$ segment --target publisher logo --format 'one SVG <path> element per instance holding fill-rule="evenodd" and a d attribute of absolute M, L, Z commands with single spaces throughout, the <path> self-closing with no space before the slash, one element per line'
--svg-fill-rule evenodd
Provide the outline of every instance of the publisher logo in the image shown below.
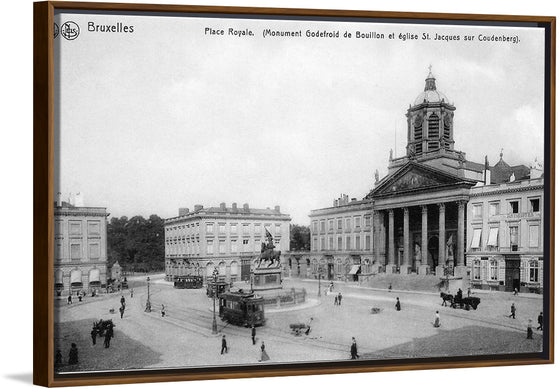
<path fill-rule="evenodd" d="M 60 29 L 60 33 L 64 38 L 68 40 L 72 40 L 76 39 L 79 35 L 80 31 L 79 26 L 74 22 L 70 21 L 63 23 Z"/>
<path fill-rule="evenodd" d="M 59 27 L 57 23 L 54 23 L 54 38 L 57 38 L 59 34 Z"/>

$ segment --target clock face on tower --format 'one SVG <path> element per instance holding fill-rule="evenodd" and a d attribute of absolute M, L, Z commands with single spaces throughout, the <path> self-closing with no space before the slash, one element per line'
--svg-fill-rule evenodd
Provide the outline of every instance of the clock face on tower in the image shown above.
<path fill-rule="evenodd" d="M 447 113 L 444 117 L 444 123 L 447 127 L 448 126 L 451 124 L 451 119 L 449 115 Z"/>
<path fill-rule="evenodd" d="M 415 118 L 415 121 L 414 122 L 416 126 L 419 126 L 422 122 L 422 117 L 419 115 L 418 114 Z"/>

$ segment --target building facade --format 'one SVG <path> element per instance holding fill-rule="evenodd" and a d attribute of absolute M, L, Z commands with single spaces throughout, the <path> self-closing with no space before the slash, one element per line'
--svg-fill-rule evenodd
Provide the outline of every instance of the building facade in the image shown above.
<path fill-rule="evenodd" d="M 489 185 L 473 188 L 467 211 L 467 244 L 467 265 L 470 271 L 472 285 L 478 288 L 511 291 L 515 289 L 523 292 L 532 291 L 539 292 L 543 284 L 543 220 L 542 216 L 544 180 L 537 175 L 533 175 L 533 179 L 512 181 L 507 183 Z"/>
<path fill-rule="evenodd" d="M 166 279 L 171 281 L 175 276 L 188 275 L 201 275 L 207 280 L 212 277 L 213 269 L 218 268 L 220 279 L 232 282 L 250 279 L 251 267 L 255 265 L 261 252 L 261 244 L 266 241 L 266 230 L 273 236 L 275 249 L 286 253 L 289 249 L 290 235 L 290 215 L 281 213 L 280 207 L 261 209 L 250 208 L 247 203 L 241 208 L 234 202 L 230 208 L 223 203 L 218 207 L 205 208 L 197 204 L 192 212 L 187 208 L 181 208 L 178 216 L 165 220 L 165 265 Z"/>
<path fill-rule="evenodd" d="M 376 171 L 374 187 L 362 200 L 350 200 L 345 195 L 334 201 L 333 207 L 313 210 L 310 215 L 312 248 L 308 259 L 302 254 L 293 257 L 289 267 L 294 268 L 293 260 L 297 261 L 298 275 L 302 275 L 301 264 L 307 265 L 305 276 L 317 277 L 317 272 L 329 279 L 357 280 L 356 273 L 364 275 L 378 273 L 435 275 L 441 277 L 450 275 L 468 279 L 474 274 L 472 266 L 487 257 L 472 253 L 472 235 L 478 222 L 470 219 L 473 203 L 496 202 L 495 196 L 502 196 L 504 184 L 510 189 L 521 187 L 527 193 L 519 198 L 520 212 L 527 212 L 526 208 L 540 197 L 539 210 L 543 207 L 543 180 L 532 181 L 538 175 L 525 165 L 509 166 L 501 157 L 496 165 L 490 166 L 487 160 L 483 163 L 468 161 L 464 152 L 456 150 L 454 120 L 456 109 L 442 92 L 437 90 L 435 77 L 430 72 L 425 80 L 425 87 L 406 111 L 407 123 L 407 144 L 405 156 L 395 159 L 390 151 L 387 176 L 381 179 Z M 511 224 L 511 235 L 516 233 L 514 223 L 518 225 L 518 239 L 525 239 L 522 253 L 505 253 L 500 257 L 502 266 L 515 266 L 513 258 L 518 256 L 521 270 L 520 283 L 538 278 L 542 286 L 542 237 L 538 247 L 529 246 L 535 244 L 536 225 L 540 225 L 538 234 L 542 234 L 541 210 L 537 216 L 534 212 L 521 218 L 505 214 L 502 228 Z M 498 220 L 485 220 L 480 233 L 489 234 L 489 225 L 494 225 Z M 500 278 L 506 291 L 513 283 Z M 496 246 L 497 250 L 506 250 L 505 246 Z M 510 198 L 503 194 L 504 203 Z M 468 260 L 466 254 L 467 247 L 469 251 Z M 538 265 L 538 270 L 531 270 Z"/>
<path fill-rule="evenodd" d="M 54 210 L 54 277 L 55 293 L 59 295 L 82 291 L 91 291 L 102 287 L 107 282 L 107 219 L 108 215 L 106 208 L 77 206 L 59 200 L 55 203 Z"/>

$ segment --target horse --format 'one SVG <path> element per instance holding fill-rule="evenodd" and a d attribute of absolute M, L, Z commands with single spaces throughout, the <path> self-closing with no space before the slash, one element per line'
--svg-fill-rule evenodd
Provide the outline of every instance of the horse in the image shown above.
<path fill-rule="evenodd" d="M 454 304 L 454 298 L 452 294 L 447 294 L 443 292 L 441 292 L 440 295 L 443 301 L 441 305 L 443 306 L 447 306 L 447 302 L 449 301 L 450 305 L 453 306 Z"/>
<path fill-rule="evenodd" d="M 262 262 L 265 261 L 269 261 L 270 263 L 265 267 L 270 267 L 274 265 L 276 260 L 277 265 L 278 264 L 280 263 L 280 257 L 281 251 L 273 250 L 269 249 L 261 253 L 259 257 L 259 262 L 258 267 L 261 267 Z"/>

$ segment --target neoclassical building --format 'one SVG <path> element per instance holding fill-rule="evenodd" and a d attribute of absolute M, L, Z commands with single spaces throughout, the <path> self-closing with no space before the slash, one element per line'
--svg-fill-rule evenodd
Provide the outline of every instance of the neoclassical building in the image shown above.
<path fill-rule="evenodd" d="M 285 252 L 289 251 L 290 233 L 290 216 L 281 212 L 279 206 L 264 209 L 250 208 L 248 203 L 239 208 L 235 202 L 230 208 L 223 203 L 218 207 L 205 208 L 201 205 L 195 205 L 193 212 L 186 208 L 179 208 L 179 215 L 165 220 L 165 265 L 166 279 L 171 281 L 175 276 L 188 275 L 201 275 L 207 280 L 212 277 L 213 270 L 218 267 L 220 279 L 228 281 L 249 280 L 251 268 L 257 261 L 261 251 L 261 244 L 266 241 L 266 230 L 270 232 L 274 239 L 275 250 Z"/>
<path fill-rule="evenodd" d="M 473 262 L 466 260 L 467 238 L 471 239 L 472 224 L 468 217 L 473 201 L 479 201 L 481 192 L 485 193 L 496 185 L 528 185 L 517 182 L 530 179 L 531 169 L 523 165 L 510 166 L 501 159 L 495 166 L 469 161 L 465 153 L 455 149 L 454 130 L 455 107 L 445 95 L 437 89 L 435 76 L 430 72 L 425 80 L 425 87 L 406 111 L 407 123 L 407 144 L 405 157 L 396 158 L 390 153 L 387 176 L 379 180 L 377 172 L 374 187 L 363 199 L 348 200 L 348 195 L 335 200 L 332 207 L 313 210 L 310 214 L 312 248 L 308 258 L 303 255 L 293 256 L 287 264 L 293 274 L 294 260 L 297 260 L 298 274 L 302 275 L 301 264 L 306 264 L 305 276 L 316 277 L 319 270 L 328 279 L 356 279 L 358 275 L 381 273 L 449 275 L 470 278 L 473 273 Z M 542 182 L 533 189 L 543 195 Z M 503 261 L 512 260 L 513 256 L 502 256 Z M 529 196 L 538 196 L 533 190 Z"/>
<path fill-rule="evenodd" d="M 55 291 L 58 295 L 81 291 L 88 291 L 99 288 L 106 283 L 107 275 L 107 219 L 109 215 L 104 207 L 88 207 L 80 206 L 58 200 L 54 207 L 54 281 Z"/>

